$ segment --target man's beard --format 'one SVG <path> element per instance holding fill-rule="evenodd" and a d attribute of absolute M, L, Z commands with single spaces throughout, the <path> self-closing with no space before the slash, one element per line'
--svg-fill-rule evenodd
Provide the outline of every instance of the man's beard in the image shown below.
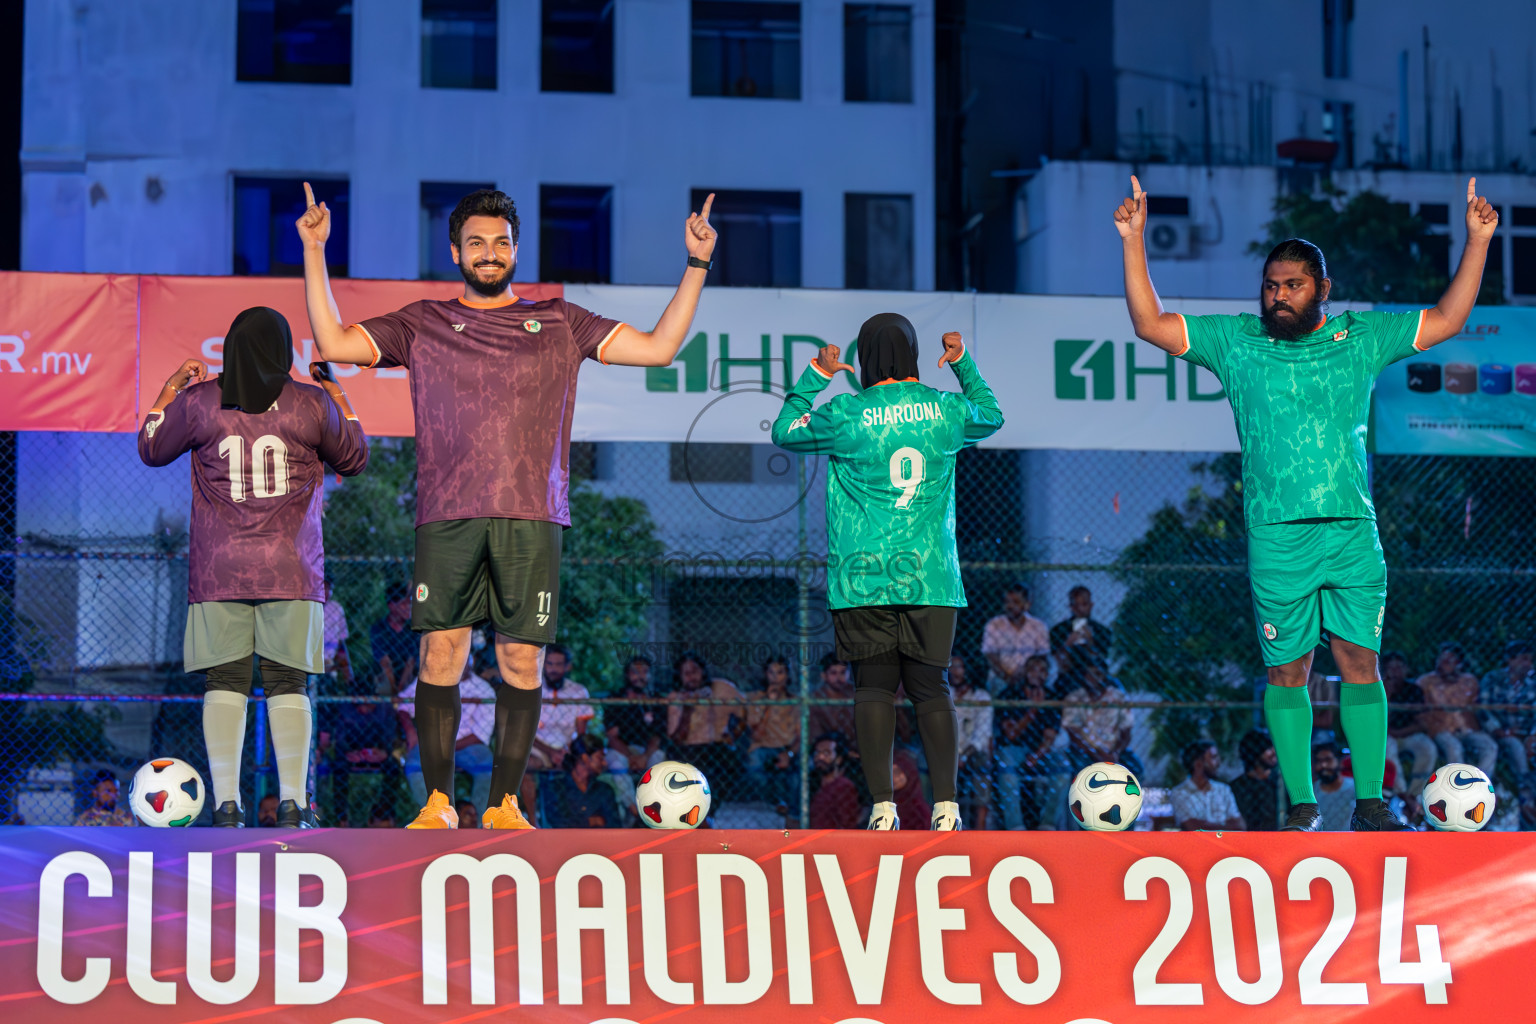
<path fill-rule="evenodd" d="M 564 685 L 567 679 L 563 675 L 552 679 L 546 675 L 546 684 L 553 690 L 559 691 Z"/>
<path fill-rule="evenodd" d="M 489 279 L 480 278 L 476 264 L 459 263 L 459 269 L 467 285 L 476 292 L 488 298 L 497 298 L 505 291 L 516 269 L 516 261 L 514 258 L 504 273 Z"/>
<path fill-rule="evenodd" d="M 1339 778 L 1339 773 L 1336 771 L 1329 772 L 1321 770 L 1318 774 L 1318 778 L 1320 782 L 1330 785 Z"/>
<path fill-rule="evenodd" d="M 1322 309 L 1324 303 L 1321 298 L 1315 298 L 1299 311 L 1287 304 L 1279 303 L 1266 309 L 1261 309 L 1261 323 L 1270 337 L 1280 340 L 1296 340 L 1310 333 L 1319 325 L 1323 318 Z M 1280 317 L 1275 314 L 1280 309 L 1288 309 L 1297 315 Z"/>

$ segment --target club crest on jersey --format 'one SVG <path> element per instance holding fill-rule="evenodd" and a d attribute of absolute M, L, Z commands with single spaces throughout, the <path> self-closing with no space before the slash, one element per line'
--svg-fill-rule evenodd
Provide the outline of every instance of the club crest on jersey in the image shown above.
<path fill-rule="evenodd" d="M 1277 638 L 1278 632 L 1275 626 L 1271 623 L 1265 622 L 1262 626 L 1263 633 L 1266 639 L 1273 641 Z"/>
<path fill-rule="evenodd" d="M 423 602 L 428 599 L 429 591 L 427 584 L 421 582 L 416 589 L 416 598 L 418 602 Z"/>
<path fill-rule="evenodd" d="M 467 324 L 460 323 L 451 325 L 456 332 L 462 332 Z"/>
<path fill-rule="evenodd" d="M 1335 333 L 1332 340 L 1337 341 L 1344 340 L 1348 335 L 1348 329 Z"/>
<path fill-rule="evenodd" d="M 537 333 L 541 331 L 542 325 L 538 320 L 527 320 L 522 326 L 530 333 Z"/>

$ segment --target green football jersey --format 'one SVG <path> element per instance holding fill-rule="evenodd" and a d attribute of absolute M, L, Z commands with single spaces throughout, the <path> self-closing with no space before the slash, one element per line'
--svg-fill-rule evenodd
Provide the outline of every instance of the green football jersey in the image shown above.
<path fill-rule="evenodd" d="M 773 442 L 789 451 L 829 455 L 826 509 L 828 537 L 828 599 L 831 609 L 886 605 L 966 606 L 955 540 L 954 466 L 958 451 L 994 433 L 1004 423 L 995 398 L 967 352 L 951 365 L 964 393 L 940 391 L 914 380 L 880 383 L 857 395 L 845 394 L 812 411 L 813 400 L 832 380 L 812 364 L 788 394 L 772 432 Z"/>
<path fill-rule="evenodd" d="M 1250 526 L 1321 517 L 1375 519 L 1367 482 L 1365 445 L 1371 395 L 1377 375 L 1389 364 L 1415 354 L 1424 311 L 1397 313 L 1348 311 L 1328 318 L 1319 329 L 1294 341 L 1272 339 L 1254 314 L 1183 316 L 1187 347 L 1180 357 L 1210 369 L 1221 383 L 1233 408 L 1242 455 L 1245 519 Z"/>

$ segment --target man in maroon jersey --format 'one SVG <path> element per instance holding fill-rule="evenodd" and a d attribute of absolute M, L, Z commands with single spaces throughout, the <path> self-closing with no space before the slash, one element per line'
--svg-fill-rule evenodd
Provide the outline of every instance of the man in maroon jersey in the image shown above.
<path fill-rule="evenodd" d="M 254 307 L 238 315 L 225 336 L 223 373 L 210 382 L 203 362 L 187 359 L 166 383 L 140 430 L 137 447 L 144 464 L 162 467 L 191 451 L 193 488 L 189 565 L 189 606 L 184 645 L 185 669 L 208 673 L 202 720 L 215 799 L 214 825 L 244 827 L 239 781 L 247 702 L 258 656 L 280 785 L 279 825 L 312 828 L 314 821 L 307 791 L 312 709 L 306 690 L 307 675 L 322 671 L 324 581 L 321 519 L 325 463 L 347 477 L 363 471 L 368 460 L 367 440 L 340 387 L 324 362 L 310 365 L 319 388 L 289 378 L 294 352 L 287 320 L 270 308 Z"/>
<path fill-rule="evenodd" d="M 454 745 L 461 708 L 457 686 L 469 649 L 471 628 L 489 619 L 497 632 L 496 649 L 504 686 L 498 690 L 498 739 L 484 828 L 530 828 L 515 801 L 539 719 L 543 648 L 555 640 L 561 532 L 569 524 L 568 451 L 578 369 L 584 359 L 630 366 L 667 366 L 678 352 L 692 321 L 717 235 L 707 222 L 713 195 L 684 226 L 688 265 L 676 294 L 650 333 L 597 315 L 559 298 L 536 303 L 516 296 L 510 284 L 516 267 L 519 220 L 513 201 L 499 191 L 480 190 L 463 198 L 449 220 L 450 247 L 467 286 L 455 301 L 418 301 L 397 312 L 347 326 L 330 291 L 324 255 L 331 219 L 305 184 L 309 207 L 296 224 L 305 248 L 306 299 L 316 347 L 324 359 L 366 366 L 407 366 L 410 375 L 418 454 L 417 520 L 412 628 L 422 634 L 416 714 L 423 780 L 430 798 L 411 828 L 455 828 L 459 822 L 451 804 Z"/>

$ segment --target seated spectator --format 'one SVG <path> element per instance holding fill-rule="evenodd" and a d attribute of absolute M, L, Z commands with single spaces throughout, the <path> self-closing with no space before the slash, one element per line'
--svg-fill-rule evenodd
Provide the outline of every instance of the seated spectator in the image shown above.
<path fill-rule="evenodd" d="M 763 688 L 748 695 L 753 704 L 746 712 L 746 723 L 751 738 L 745 765 L 751 797 L 769 802 L 783 814 L 798 804 L 799 786 L 794 771 L 800 738 L 800 708 L 792 705 L 767 705 L 756 702 L 788 699 L 790 671 L 786 660 L 776 656 L 764 663 Z"/>
<path fill-rule="evenodd" d="M 981 651 L 989 666 L 988 687 L 1000 691 L 1008 685 L 1022 681 L 1024 663 L 1032 655 L 1048 655 L 1051 649 L 1049 630 L 1044 621 L 1030 614 L 1032 601 L 1029 588 L 1020 582 L 1007 587 L 1003 598 L 1001 614 L 987 621 L 984 627 Z"/>
<path fill-rule="evenodd" d="M 531 822 L 537 811 L 538 790 L 536 773 L 559 770 L 572 740 L 585 733 L 589 722 L 595 717 L 595 708 L 584 702 L 590 698 L 589 689 L 568 677 L 572 664 L 570 649 L 562 645 L 552 644 L 545 649 L 543 667 L 542 710 L 519 795 L 519 807 Z"/>
<path fill-rule="evenodd" d="M 545 819 L 549 826 L 560 828 L 616 828 L 622 823 L 613 788 L 599 781 L 598 776 L 606 770 L 605 748 L 593 737 L 579 736 L 573 739 L 563 760 L 566 771 L 551 780 L 545 792 Z"/>
<path fill-rule="evenodd" d="M 987 826 L 993 770 L 992 750 L 994 713 L 992 708 L 963 702 L 991 702 L 991 696 L 987 691 L 974 686 L 969 676 L 964 658 L 953 654 L 949 667 L 949 680 L 951 692 L 956 704 L 957 745 L 959 756 L 957 783 L 957 801 L 961 806 L 963 819 L 972 830 L 984 830 Z"/>
<path fill-rule="evenodd" d="M 478 829 L 481 825 L 478 807 L 473 801 L 461 799 L 456 801 L 455 808 L 459 818 L 459 829 Z"/>
<path fill-rule="evenodd" d="M 1315 745 L 1312 758 L 1315 793 L 1321 818 L 1320 831 L 1351 831 L 1351 821 L 1356 801 L 1356 793 L 1353 779 L 1342 774 L 1339 761 L 1339 749 L 1334 743 Z"/>
<path fill-rule="evenodd" d="M 1479 685 L 1477 677 L 1464 670 L 1466 654 L 1459 643 L 1447 642 L 1440 645 L 1435 671 L 1423 675 L 1417 681 L 1429 710 L 1421 712 L 1420 721 L 1426 731 L 1434 740 L 1445 763 L 1467 763 L 1479 768 L 1492 780 L 1499 747 L 1493 739 L 1479 728 L 1474 712 L 1455 709 L 1478 703 Z"/>
<path fill-rule="evenodd" d="M 126 802 L 120 800 L 119 784 L 116 775 L 108 769 L 100 769 L 92 778 L 92 804 L 79 815 L 74 824 L 78 826 L 133 826 L 137 823 Z"/>
<path fill-rule="evenodd" d="M 374 807 L 394 799 L 385 781 L 392 766 L 392 751 L 400 739 L 399 723 L 391 707 L 375 699 L 366 699 L 360 702 L 340 704 L 332 717 L 329 730 L 322 734 L 322 745 L 328 748 L 335 795 L 348 826 L 358 828 L 369 825 Z M 355 684 L 359 697 L 374 698 L 367 688 L 371 683 Z"/>
<path fill-rule="evenodd" d="M 277 827 L 277 815 L 279 804 L 279 795 L 275 793 L 269 793 L 259 801 L 257 809 L 257 827 Z"/>
<path fill-rule="evenodd" d="M 1245 771 L 1230 782 L 1230 788 L 1246 829 L 1252 831 L 1278 831 L 1283 825 L 1289 810 L 1289 801 L 1278 768 L 1278 762 L 1272 739 L 1267 730 L 1253 729 L 1244 735 L 1239 742 L 1239 752 Z"/>
<path fill-rule="evenodd" d="M 812 753 L 812 792 L 809 810 L 809 827 L 819 829 L 848 829 L 863 828 L 866 824 L 857 787 L 845 774 L 846 749 L 841 735 L 823 735 L 815 741 Z"/>
<path fill-rule="evenodd" d="M 1420 705 L 1424 703 L 1423 690 L 1409 678 L 1409 667 L 1406 657 L 1401 652 L 1389 651 L 1381 656 L 1380 664 L 1384 688 L 1389 705 L 1386 750 L 1387 760 L 1397 764 L 1403 793 L 1414 800 L 1437 765 L 1439 755 L 1433 739 L 1426 733 L 1422 722 Z M 1409 755 L 1405 764 L 1403 754 Z"/>
<path fill-rule="evenodd" d="M 1108 668 L 1103 659 L 1087 656 L 1074 656 L 1070 662 L 1071 675 L 1080 680 L 1079 685 L 1063 698 L 1069 705 L 1062 711 L 1062 726 L 1070 738 L 1069 755 L 1073 774 L 1094 762 L 1119 763 L 1139 776 L 1143 771 L 1136 755 L 1128 749 L 1133 721 L 1130 708 L 1103 706 L 1109 703 L 1124 703 L 1128 697 L 1121 684 L 1108 676 Z"/>
<path fill-rule="evenodd" d="M 495 725 L 495 690 L 492 684 L 474 672 L 472 660 L 467 660 L 458 686 L 463 701 L 455 749 L 455 771 L 468 773 L 471 780 L 471 801 L 482 810 L 487 808 L 494 755 L 491 747 Z M 414 702 L 419 680 L 413 678 L 400 692 L 397 713 L 405 739 L 406 753 L 403 766 L 408 787 L 417 806 L 424 806 L 428 795 L 422 778 L 419 741 L 415 725 Z M 471 702 L 475 697 L 486 703 Z"/>
<path fill-rule="evenodd" d="M 370 636 L 372 655 L 379 674 L 391 694 L 397 693 L 404 684 L 415 677 L 420 647 L 419 637 L 410 629 L 411 596 L 409 587 L 396 581 L 387 587 L 385 597 L 387 609 L 386 616 L 371 627 Z"/>
<path fill-rule="evenodd" d="M 325 672 L 334 676 L 342 690 L 349 688 L 352 680 L 350 658 L 346 643 L 350 636 L 345 610 L 341 603 L 333 597 L 333 578 L 328 568 L 324 576 L 323 635 L 323 667 Z"/>
<path fill-rule="evenodd" d="M 1517 786 L 1523 784 L 1529 772 L 1529 746 L 1536 729 L 1536 677 L 1533 673 L 1532 646 L 1524 641 L 1514 641 L 1506 645 L 1504 652 L 1505 667 L 1490 672 L 1484 676 L 1481 685 L 1481 699 L 1482 703 L 1526 705 L 1520 710 L 1507 709 L 1482 713 L 1482 720 L 1490 736 L 1496 741 L 1501 756 L 1511 770 Z"/>
<path fill-rule="evenodd" d="M 604 718 L 608 743 L 607 764 L 610 772 L 640 774 L 647 768 L 666 759 L 666 735 L 667 705 L 655 700 L 651 703 L 607 706 Z M 615 696 L 637 700 L 653 697 L 650 687 L 652 663 L 648 657 L 637 656 L 630 659 L 624 668 L 625 683 Z"/>
<path fill-rule="evenodd" d="M 1182 755 L 1182 763 L 1189 774 L 1185 780 L 1173 788 L 1170 794 L 1175 820 L 1181 830 L 1244 830 L 1245 823 L 1236 803 L 1232 789 L 1215 776 L 1221 762 L 1219 751 L 1215 743 L 1209 740 L 1197 740 L 1187 745 Z"/>
<path fill-rule="evenodd" d="M 1070 780 L 1067 758 L 1053 748 L 1060 732 L 1061 713 L 1053 708 L 1031 707 L 1000 709 L 996 715 L 998 726 L 994 749 L 997 763 L 997 791 L 1005 828 L 1010 830 L 1056 826 Z M 1033 655 L 1025 663 L 1022 685 L 1009 684 L 998 699 L 1038 701 L 1046 700 L 1051 665 L 1043 655 Z"/>
<path fill-rule="evenodd" d="M 683 653 L 673 665 L 677 686 L 669 695 L 668 734 L 675 748 L 678 759 L 696 766 L 710 779 L 713 798 L 717 803 L 732 790 L 739 771 L 739 754 L 735 745 L 738 724 L 745 711 L 723 704 L 705 705 L 676 702 L 693 697 L 738 702 L 745 699 L 733 682 L 713 675 L 700 655 L 690 651 Z"/>
<path fill-rule="evenodd" d="M 893 788 L 898 817 L 906 829 L 920 829 L 931 822 L 932 810 L 923 795 L 916 759 L 909 752 L 899 751 L 893 757 Z"/>
<path fill-rule="evenodd" d="M 1075 648 L 1105 659 L 1109 657 L 1113 636 L 1111 628 L 1092 619 L 1093 602 L 1091 592 L 1087 586 L 1077 585 L 1069 593 L 1070 617 L 1052 627 L 1049 634 L 1050 644 L 1053 652 L 1069 651 Z"/>
<path fill-rule="evenodd" d="M 834 652 L 821 659 L 821 684 L 812 690 L 811 697 L 832 699 L 841 703 L 813 705 L 809 713 L 809 733 L 813 736 L 837 734 L 855 739 L 848 740 L 847 754 L 851 758 L 857 758 L 856 728 L 853 702 L 855 687 L 849 663 L 838 658 Z"/>

